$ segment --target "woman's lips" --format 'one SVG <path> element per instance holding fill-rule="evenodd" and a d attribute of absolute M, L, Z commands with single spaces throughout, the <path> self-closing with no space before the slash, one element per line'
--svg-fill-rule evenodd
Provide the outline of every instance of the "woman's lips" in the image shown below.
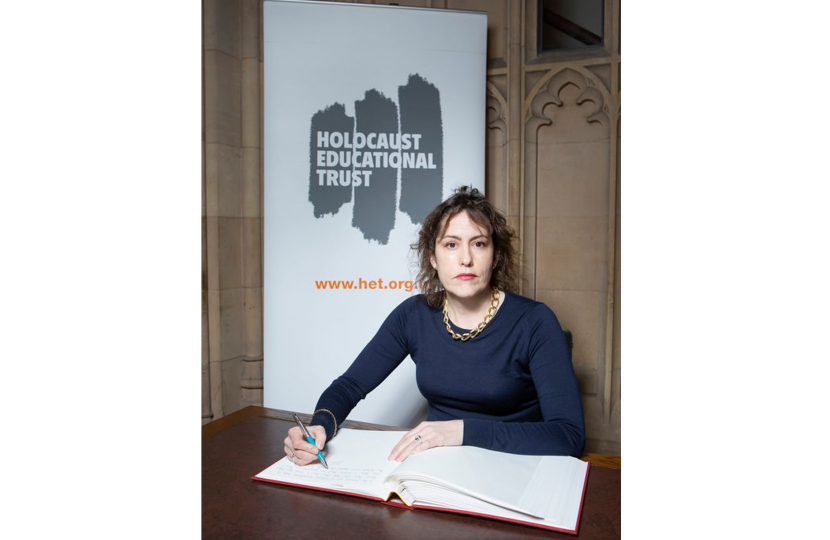
<path fill-rule="evenodd" d="M 465 281 L 474 279 L 478 276 L 474 274 L 464 273 L 466 274 L 460 274 L 456 276 L 456 279 L 465 280 Z"/>

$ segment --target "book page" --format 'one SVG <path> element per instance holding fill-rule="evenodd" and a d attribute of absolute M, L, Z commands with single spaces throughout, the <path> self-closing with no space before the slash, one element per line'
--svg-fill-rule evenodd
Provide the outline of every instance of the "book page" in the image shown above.
<path fill-rule="evenodd" d="M 391 477 L 399 480 L 428 478 L 437 483 L 452 487 L 457 491 L 517 510 L 522 510 L 517 506 L 524 492 L 526 481 L 530 479 L 542 456 L 521 456 L 492 451 L 470 446 L 465 447 L 439 447 L 411 456 L 401 464 Z"/>
<path fill-rule="evenodd" d="M 418 499 L 419 503 L 446 506 L 461 505 L 465 507 L 476 506 L 476 501 L 462 495 L 453 495 L 453 491 L 527 515 L 565 525 L 575 524 L 581 500 L 582 490 L 587 464 L 571 457 L 551 456 L 528 456 L 504 453 L 473 447 L 448 447 L 432 449 L 410 457 L 399 466 L 390 477 L 403 482 Z M 429 479 L 430 483 L 451 488 L 442 490 L 425 489 L 416 482 L 411 484 L 408 480 Z M 489 506 L 483 504 L 482 511 Z M 428 498 L 424 501 L 421 494 Z"/>
<path fill-rule="evenodd" d="M 258 474 L 254 478 L 359 493 L 385 499 L 388 494 L 383 485 L 385 479 L 400 463 L 386 460 L 389 454 L 405 432 L 391 431 L 369 431 L 349 429 L 341 429 L 335 438 L 329 442 L 323 452 L 329 468 L 325 468 L 318 462 L 304 466 L 298 466 L 285 457 Z"/>

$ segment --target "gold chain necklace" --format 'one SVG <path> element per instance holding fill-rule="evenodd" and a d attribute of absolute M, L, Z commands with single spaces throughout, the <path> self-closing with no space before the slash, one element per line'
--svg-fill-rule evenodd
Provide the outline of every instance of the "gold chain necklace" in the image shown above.
<path fill-rule="evenodd" d="M 494 315 L 499 305 L 499 293 L 498 288 L 493 287 L 490 307 L 482 322 L 477 325 L 477 327 L 470 331 L 461 335 L 455 333 L 450 326 L 448 318 L 448 297 L 445 292 L 445 297 L 443 309 L 443 321 L 447 330 L 454 340 L 466 341 L 475 337 L 482 332 Z"/>

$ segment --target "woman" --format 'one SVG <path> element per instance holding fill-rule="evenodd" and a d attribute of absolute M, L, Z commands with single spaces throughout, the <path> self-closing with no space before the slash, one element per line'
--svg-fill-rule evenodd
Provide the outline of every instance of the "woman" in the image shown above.
<path fill-rule="evenodd" d="M 417 385 L 428 402 L 428 419 L 407 433 L 391 451 L 390 460 L 402 461 L 411 455 L 438 446 L 470 445 L 510 453 L 540 455 L 581 455 L 585 441 L 582 407 L 566 341 L 555 314 L 544 304 L 513 294 L 517 278 L 516 254 L 511 242 L 515 236 L 502 215 L 475 189 L 461 188 L 426 217 L 416 245 L 421 266 L 416 282 L 423 293 L 405 300 L 389 315 L 377 333 L 345 373 L 334 381 L 320 397 L 309 430 L 322 450 L 355 405 L 386 378 L 409 354 L 415 363 Z M 298 427 L 293 427 L 284 441 L 286 454 L 299 466 L 317 461 L 315 447 L 304 440 Z"/>

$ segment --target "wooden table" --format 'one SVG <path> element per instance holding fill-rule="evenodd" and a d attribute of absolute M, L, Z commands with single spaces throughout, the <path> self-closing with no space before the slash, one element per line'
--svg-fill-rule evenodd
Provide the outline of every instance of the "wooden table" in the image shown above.
<path fill-rule="evenodd" d="M 251 477 L 282 457 L 285 433 L 294 423 L 288 412 L 260 407 L 248 407 L 202 427 L 202 537 L 206 539 L 303 539 L 326 540 L 368 539 L 377 540 L 484 539 L 575 538 L 570 535 L 476 517 L 422 510 L 407 510 L 359 498 L 253 481 Z M 583 459 L 592 463 L 579 530 L 579 540 L 620 538 L 620 458 L 590 454 Z M 343 426 L 355 429 L 395 429 L 385 426 L 347 421 Z M 299 415 L 307 422 L 309 415 Z"/>

